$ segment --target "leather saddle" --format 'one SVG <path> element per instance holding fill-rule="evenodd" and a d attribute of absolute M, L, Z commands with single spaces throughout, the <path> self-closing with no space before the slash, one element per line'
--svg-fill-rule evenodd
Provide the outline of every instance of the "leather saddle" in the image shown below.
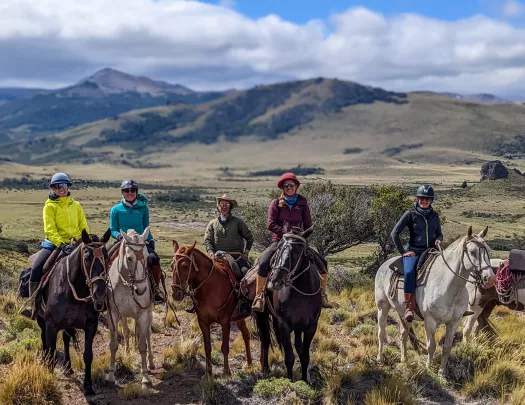
<path fill-rule="evenodd" d="M 509 267 L 512 272 L 525 272 L 525 250 L 513 249 L 512 249 L 509 254 Z"/>
<path fill-rule="evenodd" d="M 233 256 L 229 254 L 225 254 L 218 257 L 216 255 L 215 260 L 221 263 L 227 265 L 239 283 L 242 280 L 248 271 L 250 269 L 244 267 L 241 269 L 237 261 L 233 257 Z M 251 269 L 250 263 L 248 263 L 250 266 Z"/>
<path fill-rule="evenodd" d="M 397 274 L 404 275 L 403 258 L 404 257 L 400 256 L 390 264 L 389 267 L 392 271 L 396 272 Z M 429 251 L 432 249 L 430 248 L 426 250 L 420 255 L 416 269 L 416 273 L 420 273 L 419 272 L 423 267 L 424 269 L 425 264 L 427 261 L 427 259 L 431 259 L 431 257 L 429 257 Z"/>

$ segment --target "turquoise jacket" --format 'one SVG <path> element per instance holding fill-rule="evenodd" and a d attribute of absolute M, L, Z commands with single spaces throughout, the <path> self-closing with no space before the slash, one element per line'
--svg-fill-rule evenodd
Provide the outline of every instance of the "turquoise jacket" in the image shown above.
<path fill-rule="evenodd" d="M 137 201 L 135 205 L 131 207 L 125 204 L 122 197 L 121 202 L 112 207 L 110 213 L 110 224 L 111 234 L 113 238 L 117 239 L 120 234 L 120 230 L 126 232 L 130 229 L 135 230 L 138 234 L 142 234 L 147 226 L 149 226 L 149 211 L 147 205 L 147 199 L 143 194 L 139 193 L 137 196 Z M 148 236 L 147 240 L 152 240 L 151 231 Z"/>

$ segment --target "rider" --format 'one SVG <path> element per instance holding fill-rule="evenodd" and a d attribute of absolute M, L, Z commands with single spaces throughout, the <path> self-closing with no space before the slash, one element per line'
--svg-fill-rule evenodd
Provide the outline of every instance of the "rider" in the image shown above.
<path fill-rule="evenodd" d="M 405 320 L 410 323 L 414 317 L 414 310 L 416 306 L 415 294 L 416 282 L 416 269 L 419 258 L 423 252 L 432 247 L 438 247 L 441 243 L 443 239 L 439 215 L 433 209 L 431 205 L 435 195 L 433 187 L 428 184 L 422 184 L 417 190 L 416 197 L 416 201 L 413 208 L 405 212 L 392 231 L 391 236 L 398 250 L 401 254 L 403 258 L 404 278 L 404 290 Z M 400 234 L 406 226 L 410 230 L 410 235 L 408 247 L 404 249 L 400 238 Z"/>
<path fill-rule="evenodd" d="M 235 274 L 236 278 L 240 279 L 245 275 L 250 266 L 248 262 L 248 256 L 253 243 L 253 235 L 244 221 L 239 217 L 232 215 L 232 210 L 238 206 L 237 201 L 225 194 L 216 198 L 216 205 L 219 216 L 211 220 L 206 229 L 204 239 L 205 248 L 212 259 L 218 258 L 225 253 L 231 254 L 236 261 L 242 274 Z M 185 310 L 191 314 L 196 312 L 194 306 Z"/>
<path fill-rule="evenodd" d="M 55 249 L 59 248 L 66 254 L 70 254 L 73 247 L 69 244 L 71 239 L 77 241 L 81 239 L 81 234 L 84 229 L 89 234 L 89 230 L 83 210 L 79 202 L 75 201 L 71 196 L 69 189 L 72 183 L 68 175 L 60 172 L 53 175 L 50 182 L 50 192 L 43 209 L 44 239 L 41 244 L 42 249 L 38 253 L 37 257 L 31 268 L 29 288 L 31 297 L 38 288 L 43 275 L 43 268 L 47 260 Z M 40 299 L 39 293 L 35 298 L 31 315 L 32 320 L 36 318 L 36 314 Z"/>
<path fill-rule="evenodd" d="M 149 226 L 149 210 L 147 204 L 147 199 L 143 194 L 138 192 L 139 188 L 137 182 L 133 180 L 124 180 L 121 184 L 121 189 L 122 197 L 121 202 L 112 207 L 110 213 L 110 228 L 112 237 L 119 243 L 122 237 L 119 231 L 127 232 L 130 228 L 139 234 L 144 233 L 145 228 Z M 163 276 L 160 264 L 160 259 L 155 250 L 155 243 L 150 232 L 146 241 L 146 245 L 148 252 L 148 261 L 157 288 L 154 299 L 156 304 L 161 304 L 164 300 L 159 289 L 161 278 Z"/>
<path fill-rule="evenodd" d="M 284 173 L 280 178 L 276 186 L 282 190 L 281 196 L 277 199 L 272 200 L 268 210 L 268 229 L 273 233 L 271 245 L 262 253 L 259 263 L 259 268 L 256 283 L 256 295 L 253 302 L 252 309 L 260 312 L 264 310 L 264 304 L 263 299 L 266 281 L 270 268 L 270 262 L 273 255 L 276 251 L 280 240 L 285 232 L 284 227 L 287 226 L 289 230 L 293 227 L 301 227 L 306 230 L 312 226 L 312 221 L 309 206 L 305 197 L 296 193 L 300 183 L 293 173 Z M 323 268 L 321 276 L 322 308 L 332 308 L 333 306 L 328 300 L 326 293 L 327 277 L 329 276 Z"/>

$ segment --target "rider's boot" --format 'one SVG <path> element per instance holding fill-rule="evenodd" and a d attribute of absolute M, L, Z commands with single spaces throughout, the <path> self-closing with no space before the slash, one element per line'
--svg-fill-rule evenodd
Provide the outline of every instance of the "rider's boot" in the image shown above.
<path fill-rule="evenodd" d="M 404 296 L 405 311 L 405 315 L 404 318 L 406 322 L 412 322 L 414 318 L 414 305 L 415 297 L 413 293 L 405 293 Z"/>
<path fill-rule="evenodd" d="M 328 275 L 326 272 L 325 274 L 321 274 L 321 303 L 323 308 L 333 308 L 334 306 L 333 304 L 329 302 L 326 291 L 327 287 L 327 281 Z"/>
<path fill-rule="evenodd" d="M 161 295 L 160 290 L 160 285 L 162 274 L 162 270 L 160 266 L 161 265 L 152 265 L 151 268 L 152 273 L 156 286 L 155 285 L 155 290 L 154 303 L 156 304 L 160 304 L 164 303 L 164 297 Z"/>
<path fill-rule="evenodd" d="M 263 277 L 258 274 L 257 273 L 256 284 L 256 294 L 252 305 L 252 309 L 253 311 L 262 312 L 264 311 L 264 291 L 266 283 L 266 277 Z"/>

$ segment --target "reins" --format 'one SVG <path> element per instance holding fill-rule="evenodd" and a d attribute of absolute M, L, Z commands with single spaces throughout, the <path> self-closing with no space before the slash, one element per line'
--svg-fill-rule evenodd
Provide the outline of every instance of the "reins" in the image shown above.
<path fill-rule="evenodd" d="M 81 266 L 89 291 L 89 295 L 85 297 L 79 297 L 75 288 L 70 278 L 70 263 L 71 255 L 66 256 L 66 277 L 75 299 L 81 302 L 90 302 L 93 298 L 93 283 L 98 280 L 104 280 L 106 283 L 106 275 L 107 265 L 103 251 L 105 244 L 104 242 L 92 242 L 88 244 L 84 244 L 80 246 L 81 260 Z M 94 256 L 88 272 L 85 265 L 85 249 L 90 249 L 93 253 Z M 97 260 L 102 264 L 103 270 L 99 276 L 91 277 L 94 265 Z"/>

